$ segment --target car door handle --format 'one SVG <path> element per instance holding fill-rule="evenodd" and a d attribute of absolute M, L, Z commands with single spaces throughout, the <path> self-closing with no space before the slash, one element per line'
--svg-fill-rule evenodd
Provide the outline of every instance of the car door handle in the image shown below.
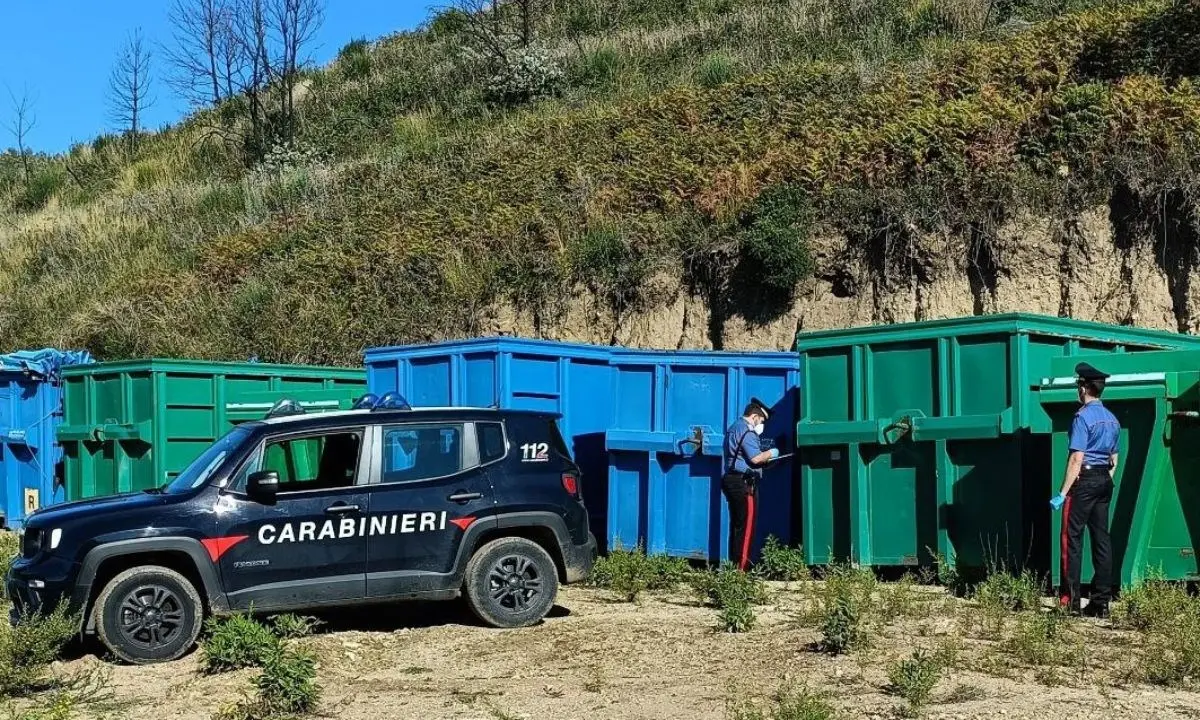
<path fill-rule="evenodd" d="M 358 512 L 360 509 L 358 505 L 336 504 L 326 508 L 324 513 L 331 514 L 340 514 Z"/>
<path fill-rule="evenodd" d="M 482 498 L 483 494 L 479 492 L 473 492 L 459 491 L 447 497 L 449 501 L 464 503 L 468 501 Z"/>

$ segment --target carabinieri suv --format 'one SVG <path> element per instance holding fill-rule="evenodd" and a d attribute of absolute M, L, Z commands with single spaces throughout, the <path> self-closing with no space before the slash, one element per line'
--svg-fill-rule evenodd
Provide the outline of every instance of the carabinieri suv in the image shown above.
<path fill-rule="evenodd" d="M 156 490 L 50 506 L 29 516 L 21 537 L 21 551 L 6 580 L 13 623 L 30 612 L 46 612 L 63 600 L 82 613 L 82 632 L 96 635 L 118 657 L 134 664 L 178 659 L 193 647 L 206 615 L 247 610 L 277 612 L 415 599 L 451 599 L 464 595 L 473 613 L 490 626 L 510 628 L 538 623 L 552 608 L 559 584 L 581 581 L 589 574 L 597 553 L 580 490 L 580 476 L 552 414 L 490 409 L 378 408 L 312 415 L 290 414 L 238 426 L 213 445 L 171 482 Z"/>

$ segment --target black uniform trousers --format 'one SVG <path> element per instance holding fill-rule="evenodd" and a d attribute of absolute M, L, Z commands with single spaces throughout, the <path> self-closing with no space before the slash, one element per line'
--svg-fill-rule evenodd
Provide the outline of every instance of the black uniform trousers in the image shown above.
<path fill-rule="evenodd" d="M 750 475 L 731 471 L 724 475 L 721 482 L 722 491 L 728 503 L 730 520 L 728 553 L 731 561 L 738 569 L 746 570 L 748 566 L 755 522 L 758 510 L 757 503 L 757 487 L 756 478 Z"/>
<path fill-rule="evenodd" d="M 1083 469 L 1065 500 L 1062 521 L 1061 546 L 1064 585 L 1062 601 L 1076 608 L 1080 601 L 1082 548 L 1084 527 L 1088 528 L 1091 539 L 1094 574 L 1092 586 L 1091 603 L 1100 606 L 1107 605 L 1111 596 L 1112 574 L 1112 551 L 1108 525 L 1110 504 L 1115 487 L 1107 469 Z"/>

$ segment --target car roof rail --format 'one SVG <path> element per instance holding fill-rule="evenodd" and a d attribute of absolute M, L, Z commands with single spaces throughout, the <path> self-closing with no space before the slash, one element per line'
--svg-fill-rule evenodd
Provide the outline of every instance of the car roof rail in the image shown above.
<path fill-rule="evenodd" d="M 306 410 L 300 403 L 293 399 L 289 398 L 282 398 L 274 404 L 266 414 L 265 419 L 305 414 Z"/>

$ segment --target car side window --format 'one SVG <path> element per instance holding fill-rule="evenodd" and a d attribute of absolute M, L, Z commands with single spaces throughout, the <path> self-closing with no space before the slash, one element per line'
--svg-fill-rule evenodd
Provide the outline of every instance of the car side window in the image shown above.
<path fill-rule="evenodd" d="M 476 424 L 478 438 L 480 461 L 486 463 L 501 459 L 506 455 L 506 446 L 503 425 L 499 423 L 484 422 Z"/>
<path fill-rule="evenodd" d="M 437 478 L 455 474 L 465 469 L 464 456 L 464 425 L 460 423 L 433 424 L 387 427 L 383 429 L 383 444 L 382 483 L 406 482 Z"/>
<path fill-rule="evenodd" d="M 234 490 L 243 490 L 250 473 L 260 470 L 277 472 L 280 479 L 279 493 L 283 493 L 349 487 L 355 484 L 362 445 L 362 432 L 355 431 L 268 440 L 264 446 L 239 474 L 234 486 Z"/>

